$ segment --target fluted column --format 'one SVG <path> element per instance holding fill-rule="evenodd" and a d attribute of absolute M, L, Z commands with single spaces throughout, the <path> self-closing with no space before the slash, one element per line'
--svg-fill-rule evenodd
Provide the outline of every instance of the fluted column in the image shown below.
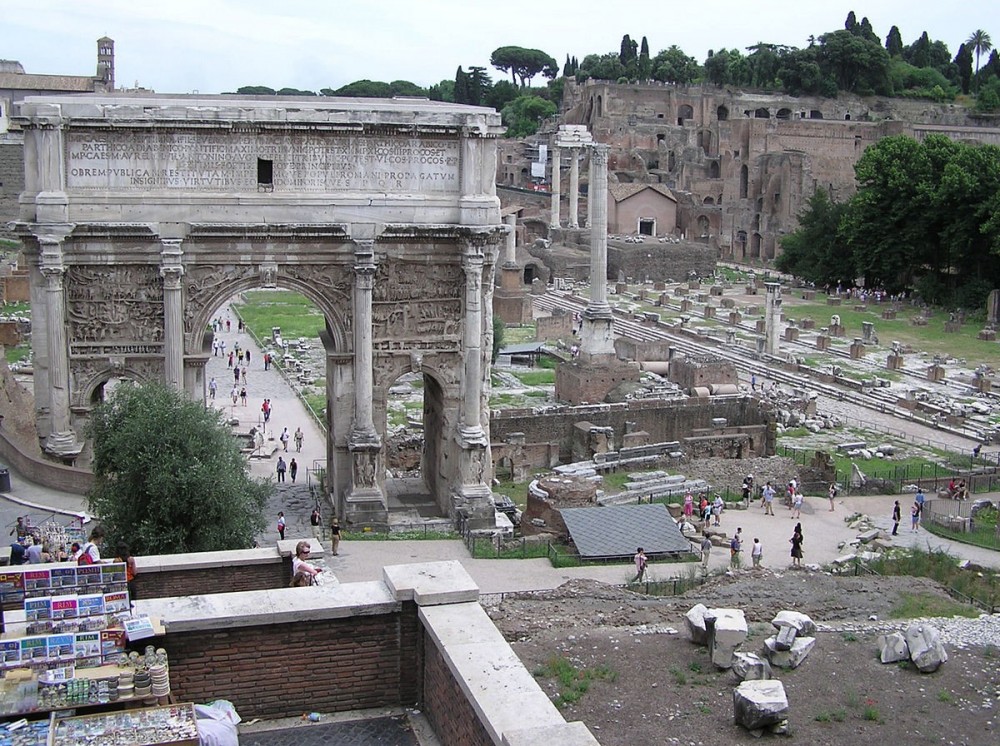
<path fill-rule="evenodd" d="M 178 390 L 184 390 L 184 354 L 182 286 L 181 279 L 184 273 L 182 262 L 183 253 L 180 239 L 162 239 L 161 260 L 160 273 L 163 279 L 165 381 L 167 385 Z"/>
<path fill-rule="evenodd" d="M 607 183 L 608 145 L 594 145 L 591 152 L 589 193 L 591 221 L 590 230 L 591 267 L 590 277 L 591 288 L 588 312 L 592 310 L 610 313 L 610 308 L 607 301 L 607 211 L 608 187 Z"/>
<path fill-rule="evenodd" d="M 568 228 L 578 228 L 579 196 L 579 148 L 575 148 L 570 149 L 571 154 L 570 173 L 570 194 L 568 224 Z"/>
<path fill-rule="evenodd" d="M 586 357 L 614 355 L 613 315 L 607 300 L 607 208 L 608 190 L 607 181 L 608 145 L 594 144 L 591 149 L 588 201 L 590 209 L 590 239 L 591 257 L 590 280 L 590 299 L 584 312 L 581 330 L 581 351 Z"/>
<path fill-rule="evenodd" d="M 560 192 L 561 188 L 560 179 L 561 166 L 560 147 L 553 145 L 552 150 L 551 183 L 551 205 L 550 228 L 556 229 L 560 227 Z"/>
<path fill-rule="evenodd" d="M 505 237 L 505 243 L 504 266 L 508 267 L 512 266 L 516 266 L 516 228 L 517 214 L 512 212 L 504 217 L 503 221 L 507 227 L 508 231 Z"/>
<path fill-rule="evenodd" d="M 373 370 L 372 309 L 373 291 L 376 268 L 372 241 L 359 242 L 355 254 L 353 303 L 354 383 L 354 419 L 352 427 L 351 441 L 369 443 L 378 441 L 373 418 L 373 397 L 374 393 Z"/>
<path fill-rule="evenodd" d="M 467 443 L 486 443 L 486 436 L 482 427 L 481 417 L 483 336 L 482 279 L 484 264 L 484 256 L 475 249 L 470 247 L 462 258 L 462 266 L 465 273 L 465 309 L 463 347 L 464 365 L 462 413 L 461 431 L 463 440 Z"/>
<path fill-rule="evenodd" d="M 49 366 L 51 431 L 46 438 L 43 446 L 46 452 L 63 459 L 75 458 L 83 448 L 71 426 L 70 417 L 69 387 L 64 288 L 64 267 L 62 253 L 62 237 L 40 236 L 41 252 L 40 270 L 46 281 L 45 303 L 48 360 Z"/>

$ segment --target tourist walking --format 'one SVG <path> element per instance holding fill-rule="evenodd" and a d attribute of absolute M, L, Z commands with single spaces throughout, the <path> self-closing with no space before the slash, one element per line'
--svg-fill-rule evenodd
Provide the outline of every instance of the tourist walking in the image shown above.
<path fill-rule="evenodd" d="M 761 567 L 762 557 L 762 545 L 759 538 L 754 537 L 751 553 L 752 563 L 754 569 Z"/>
<path fill-rule="evenodd" d="M 801 566 L 801 560 L 803 556 L 802 547 L 804 540 L 801 530 L 801 525 L 799 522 L 796 526 L 790 539 L 791 547 L 792 566 Z"/>
<path fill-rule="evenodd" d="M 236 385 L 234 384 L 231 391 L 231 399 L 234 406 L 238 403 L 238 399 L 239 393 Z"/>
<path fill-rule="evenodd" d="M 277 530 L 279 534 L 279 539 L 284 541 L 285 537 L 285 533 L 286 523 L 283 511 L 279 511 L 277 521 Z"/>
<path fill-rule="evenodd" d="M 646 570 L 647 562 L 647 558 L 642 547 L 638 547 L 635 555 L 634 556 L 634 561 L 637 573 L 631 582 L 640 582 L 642 579 Z"/>
<path fill-rule="evenodd" d="M 263 421 L 266 425 L 269 421 L 271 413 L 271 406 L 270 399 L 266 398 L 263 402 L 261 409 L 263 417 Z"/>
<path fill-rule="evenodd" d="M 837 496 L 838 491 L 835 483 L 830 483 L 828 490 L 828 497 L 830 506 L 829 511 L 834 513 L 835 507 L 834 501 Z"/>
<path fill-rule="evenodd" d="M 701 562 L 703 570 L 707 570 L 712 546 L 712 542 L 710 536 L 704 535 L 700 543 L 701 553 Z"/>
<path fill-rule="evenodd" d="M 248 398 L 247 390 L 245 386 L 243 386 L 240 391 L 240 397 L 242 406 L 246 407 L 247 403 L 247 396 Z"/>
<path fill-rule="evenodd" d="M 892 518 L 893 526 L 891 535 L 895 536 L 898 535 L 898 530 L 901 519 L 901 509 L 899 500 L 895 500 L 892 512 Z"/>
<path fill-rule="evenodd" d="M 314 507 L 310 517 L 310 524 L 312 528 L 313 537 L 320 540 L 321 513 L 318 507 Z"/>
<path fill-rule="evenodd" d="M 251 352 L 248 348 L 244 353 L 245 355 L 245 360 L 247 367 L 249 367 L 251 360 Z"/>
<path fill-rule="evenodd" d="M 232 368 L 233 368 L 234 363 L 235 355 L 233 351 L 230 351 L 228 358 L 228 360 L 227 367 L 231 369 Z"/>
<path fill-rule="evenodd" d="M 296 452 L 301 452 L 304 436 L 302 431 L 300 427 L 297 427 L 294 435 L 294 439 L 296 450 Z"/>
<path fill-rule="evenodd" d="M 216 398 L 217 389 L 218 385 L 215 377 L 212 377 L 209 384 L 209 389 L 210 399 L 213 400 Z"/>
<path fill-rule="evenodd" d="M 921 487 L 918 486 L 917 492 L 915 498 L 915 502 L 918 508 L 918 513 L 922 513 L 925 502 L 925 496 Z M 963 479 L 959 484 L 958 489 L 959 495 L 958 499 L 962 499 L 962 494 L 965 489 Z"/>
<path fill-rule="evenodd" d="M 238 385 L 240 382 L 240 370 L 239 366 L 238 366 L 233 369 L 234 375 L 234 383 Z"/>
<path fill-rule="evenodd" d="M 288 468 L 290 479 L 293 484 L 295 483 L 298 469 L 298 465 L 294 457 L 290 461 Z"/>
<path fill-rule="evenodd" d="M 792 496 L 792 519 L 801 519 L 801 509 L 803 501 L 803 496 L 801 491 L 796 490 Z"/>
<path fill-rule="evenodd" d="M 773 500 L 775 496 L 775 491 L 770 482 L 768 481 L 765 485 L 763 491 L 763 499 L 765 510 L 765 515 L 773 516 Z"/>
<path fill-rule="evenodd" d="M 738 528 L 730 543 L 731 555 L 731 567 L 738 568 L 740 564 L 740 554 L 742 550 L 741 534 L 742 528 Z"/>
<path fill-rule="evenodd" d="M 333 556 L 337 556 L 341 537 L 339 522 L 336 516 L 333 516 L 331 523 L 331 552 Z"/>
<path fill-rule="evenodd" d="M 720 494 L 716 494 L 712 507 L 712 514 L 714 522 L 714 526 L 720 526 L 721 515 L 724 509 L 724 503 Z"/>
<path fill-rule="evenodd" d="M 285 481 L 285 475 L 287 468 L 287 466 L 282 457 L 279 456 L 276 467 L 277 478 L 277 482 L 281 483 Z"/>
<path fill-rule="evenodd" d="M 921 507 L 918 502 L 915 501 L 911 509 L 911 532 L 917 532 L 920 519 Z"/>
<path fill-rule="evenodd" d="M 288 445 L 290 437 L 287 427 L 283 429 L 283 430 L 279 438 L 284 452 L 288 452 Z"/>
<path fill-rule="evenodd" d="M 693 514 L 693 496 L 690 491 L 685 494 L 683 506 L 683 513 L 686 519 L 690 520 Z"/>

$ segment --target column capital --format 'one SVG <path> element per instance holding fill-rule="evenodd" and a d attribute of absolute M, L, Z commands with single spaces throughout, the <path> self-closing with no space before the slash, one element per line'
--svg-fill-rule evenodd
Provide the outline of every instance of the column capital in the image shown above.
<path fill-rule="evenodd" d="M 598 164 L 607 166 L 608 158 L 610 148 L 607 144 L 596 143 L 590 147 L 592 148 L 591 158 Z"/>
<path fill-rule="evenodd" d="M 164 281 L 164 289 L 181 290 L 181 279 L 184 273 L 184 269 L 182 264 L 183 252 L 181 247 L 182 239 L 161 239 L 161 261 L 160 274 Z"/>

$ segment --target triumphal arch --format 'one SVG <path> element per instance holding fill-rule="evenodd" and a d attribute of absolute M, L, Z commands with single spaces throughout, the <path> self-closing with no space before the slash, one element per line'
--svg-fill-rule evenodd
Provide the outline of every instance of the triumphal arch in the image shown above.
<path fill-rule="evenodd" d="M 492 518 L 488 410 L 494 267 L 504 231 L 494 186 L 500 118 L 493 110 L 421 100 L 394 100 L 204 96 L 39 96 L 23 101 L 17 121 L 24 130 L 26 179 L 17 228 L 26 243 L 31 274 L 37 430 L 45 452 L 66 461 L 87 459 L 81 430 L 105 383 L 113 378 L 164 382 L 200 399 L 205 393 L 204 367 L 211 352 L 210 316 L 233 294 L 256 287 L 289 288 L 305 294 L 325 315 L 329 485 L 341 516 L 360 524 L 386 521 L 384 449 L 388 387 L 405 372 L 423 373 L 426 439 L 421 474 L 443 511 L 487 523 Z"/>

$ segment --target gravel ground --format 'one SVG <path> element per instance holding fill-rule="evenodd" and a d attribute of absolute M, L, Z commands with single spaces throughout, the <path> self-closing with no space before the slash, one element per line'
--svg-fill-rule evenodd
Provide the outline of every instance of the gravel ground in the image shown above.
<path fill-rule="evenodd" d="M 824 573 L 800 571 L 722 576 L 678 598 L 650 598 L 591 581 L 573 581 L 551 591 L 509 596 L 488 611 L 530 671 L 535 671 L 543 688 L 556 700 L 564 690 L 547 666 L 553 659 L 564 659 L 579 672 L 608 669 L 614 678 L 593 680 L 578 701 L 562 706 L 567 720 L 583 720 L 604 746 L 666 743 L 700 745 L 755 743 L 755 738 L 733 722 L 732 690 L 737 682 L 732 672 L 715 670 L 705 648 L 691 644 L 684 635 L 683 613 L 695 603 L 744 609 L 750 626 L 750 637 L 741 649 L 755 652 L 770 633 L 771 616 L 783 607 L 803 611 L 820 623 L 816 647 L 798 670 L 778 672 L 790 700 L 790 736 L 803 743 L 828 746 L 879 743 L 978 745 L 997 742 L 1000 719 L 1000 616 L 932 620 L 942 631 L 950 659 L 936 673 L 923 675 L 910 665 L 881 665 L 876 658 L 876 636 L 887 629 L 900 629 L 908 622 L 888 618 L 903 592 L 944 599 L 948 597 L 934 582 L 916 578 L 835 577 Z"/>

